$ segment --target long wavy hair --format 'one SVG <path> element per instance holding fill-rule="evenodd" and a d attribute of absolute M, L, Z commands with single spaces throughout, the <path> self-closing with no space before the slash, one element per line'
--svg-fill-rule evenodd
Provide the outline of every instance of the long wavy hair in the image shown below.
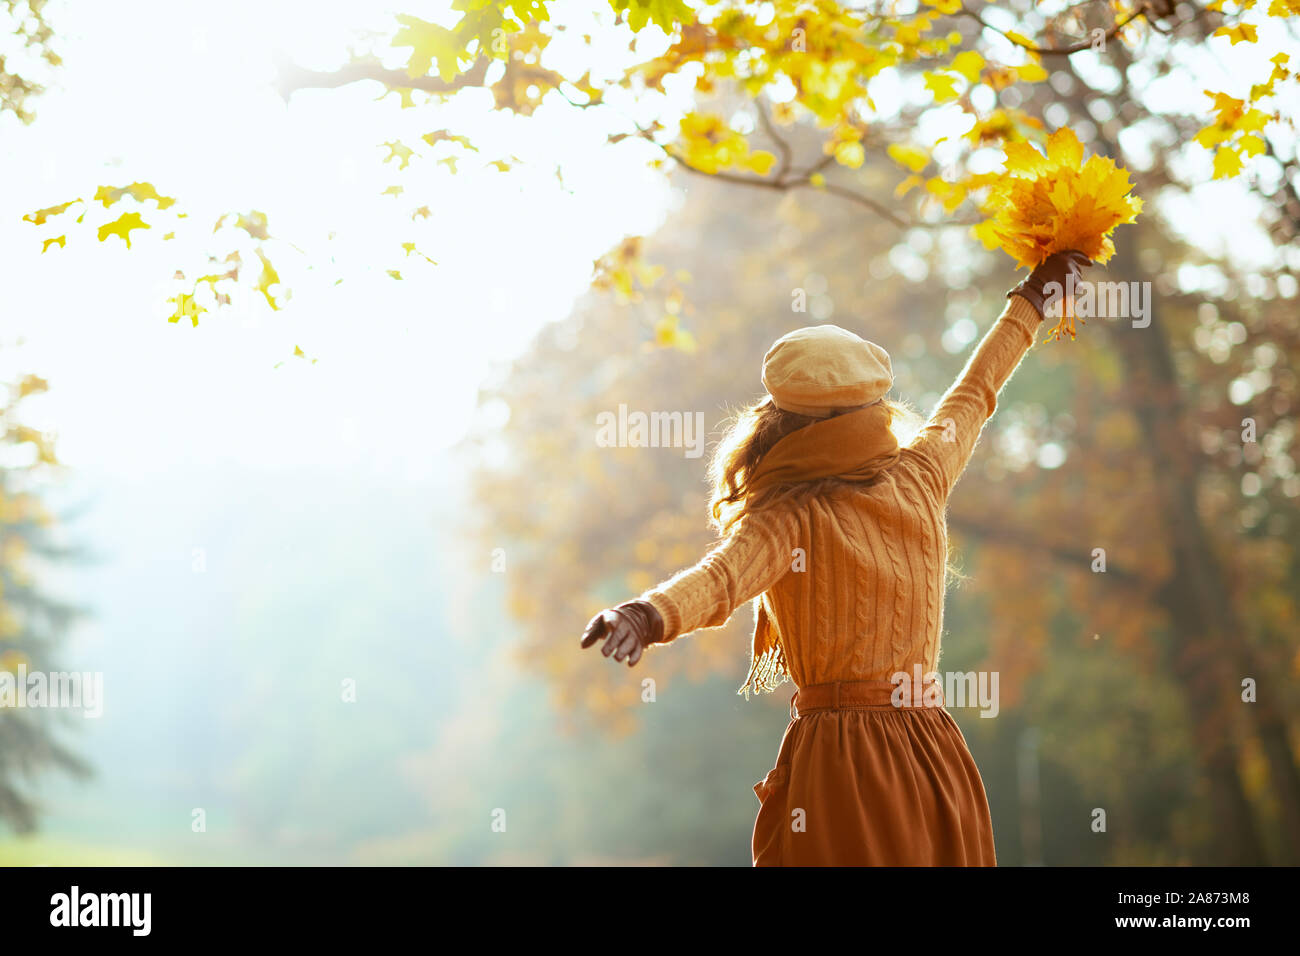
<path fill-rule="evenodd" d="M 790 497 L 815 494 L 831 486 L 843 483 L 841 479 L 831 478 L 776 485 L 751 496 L 750 483 L 760 462 L 776 443 L 795 431 L 821 419 L 779 409 L 769 395 L 733 414 L 711 458 L 709 476 L 712 491 L 709 505 L 711 522 L 720 534 L 725 536 L 745 513 L 758 510 Z M 890 426 L 899 439 L 900 445 L 906 445 L 920 423 L 919 417 L 904 404 L 888 399 L 881 399 L 890 414 Z"/>

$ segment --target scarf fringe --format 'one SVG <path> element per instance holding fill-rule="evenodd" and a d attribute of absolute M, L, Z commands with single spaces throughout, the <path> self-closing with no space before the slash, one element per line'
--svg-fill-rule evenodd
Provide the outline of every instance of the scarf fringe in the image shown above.
<path fill-rule="evenodd" d="M 774 691 L 779 685 L 788 679 L 786 664 L 780 644 L 766 648 L 761 654 L 751 656 L 751 666 L 745 682 L 737 692 L 748 700 L 751 692 L 756 694 Z"/>

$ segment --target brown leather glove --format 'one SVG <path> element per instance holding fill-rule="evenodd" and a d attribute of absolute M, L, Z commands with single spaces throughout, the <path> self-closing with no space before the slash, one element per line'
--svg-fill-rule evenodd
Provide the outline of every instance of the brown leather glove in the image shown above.
<path fill-rule="evenodd" d="M 664 625 L 661 615 L 653 605 L 643 600 L 634 600 L 603 611 L 590 621 L 582 637 L 581 648 L 586 649 L 604 637 L 606 640 L 601 652 L 607 657 L 613 656 L 616 661 L 627 659 L 628 667 L 633 666 L 640 660 L 646 646 L 660 642 L 663 637 Z"/>
<path fill-rule="evenodd" d="M 1076 283 L 1081 279 L 1083 268 L 1093 265 L 1092 261 L 1079 251 L 1062 251 L 1050 256 L 1015 287 L 1007 293 L 1007 298 L 1017 294 L 1032 304 L 1042 318 L 1045 314 L 1045 300 L 1049 291 L 1055 291 L 1057 303 L 1063 299 L 1067 288 L 1067 277 L 1072 275 Z M 1058 283 L 1054 290 L 1044 290 L 1051 283 Z"/>

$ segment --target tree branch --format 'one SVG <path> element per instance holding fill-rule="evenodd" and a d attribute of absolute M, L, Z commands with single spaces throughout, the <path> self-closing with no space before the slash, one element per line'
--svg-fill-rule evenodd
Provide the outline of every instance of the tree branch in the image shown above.
<path fill-rule="evenodd" d="M 959 533 L 993 543 L 1017 547 L 1029 552 L 1043 555 L 1064 563 L 1091 569 L 1092 554 L 1042 540 L 1024 530 L 1002 525 L 987 524 L 951 515 L 947 518 L 949 527 Z M 1108 561 L 1106 574 L 1134 585 L 1153 584 L 1131 570 L 1123 567 L 1116 567 Z"/>
<path fill-rule="evenodd" d="M 772 140 L 781 156 L 780 165 L 776 173 L 776 179 L 783 179 L 790 170 L 793 158 L 790 144 L 776 132 L 774 125 L 760 98 L 756 97 L 754 103 L 762 125 L 768 137 Z"/>
<path fill-rule="evenodd" d="M 1042 47 L 1024 43 L 1012 37 L 1009 31 L 1003 30 L 991 24 L 975 11 L 964 6 L 956 13 L 974 20 L 980 24 L 982 28 L 991 30 L 1005 37 L 1018 47 L 1039 55 L 1067 56 L 1093 48 L 1095 42 L 1091 39 L 1065 47 Z M 1115 22 L 1114 26 L 1103 35 L 1106 41 L 1114 39 L 1123 28 L 1135 20 L 1147 15 L 1147 5 L 1143 3 L 1127 16 Z"/>
<path fill-rule="evenodd" d="M 374 80 L 392 88 L 416 89 L 432 93 L 451 93 L 464 88 L 483 85 L 490 60 L 482 56 L 467 70 L 449 81 L 430 75 L 412 77 L 404 70 L 387 68 L 375 57 L 356 59 L 334 71 L 319 71 L 302 68 L 286 60 L 277 58 L 277 90 L 287 101 L 294 91 L 311 88 L 331 89 L 366 80 Z"/>

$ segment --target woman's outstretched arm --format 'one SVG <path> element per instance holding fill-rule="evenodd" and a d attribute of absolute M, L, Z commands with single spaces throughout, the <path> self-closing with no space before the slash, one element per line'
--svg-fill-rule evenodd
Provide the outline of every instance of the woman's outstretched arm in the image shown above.
<path fill-rule="evenodd" d="M 641 596 L 635 601 L 602 612 L 589 623 L 581 644 L 585 648 L 605 638 L 604 654 L 634 666 L 648 643 L 667 643 L 698 628 L 722 626 L 739 607 L 765 591 L 791 571 L 794 550 L 797 546 L 799 519 L 789 508 L 773 507 L 743 516 L 729 535 L 694 566 L 679 573 Z"/>
<path fill-rule="evenodd" d="M 722 626 L 739 607 L 765 591 L 791 571 L 794 551 L 798 537 L 798 517 L 786 507 L 774 507 L 743 516 L 729 536 L 696 564 L 643 595 L 662 615 L 664 622 L 664 644 L 696 629 Z"/>
<path fill-rule="evenodd" d="M 946 498 L 971 457 L 983 426 L 996 410 L 997 395 L 1033 344 L 1043 318 L 1044 286 L 1056 281 L 1064 287 L 1066 275 L 1073 271 L 1077 281 L 1081 267 L 1089 261 L 1079 253 L 1060 253 L 1050 258 L 1009 294 L 1006 307 L 979 344 L 955 382 L 940 401 L 935 410 L 910 447 L 930 468 L 940 498 Z"/>

